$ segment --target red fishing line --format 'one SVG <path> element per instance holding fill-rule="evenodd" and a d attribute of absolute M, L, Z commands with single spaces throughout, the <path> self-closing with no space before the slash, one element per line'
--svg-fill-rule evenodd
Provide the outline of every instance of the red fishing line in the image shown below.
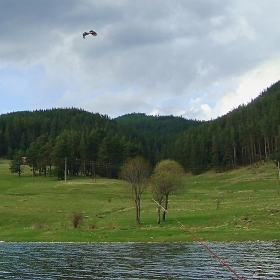
<path fill-rule="evenodd" d="M 220 261 L 220 263 L 229 269 L 238 279 L 243 280 L 244 280 L 241 276 L 237 274 L 237 272 L 233 269 L 223 260 L 208 246 L 202 241 L 193 233 L 183 224 L 177 219 L 171 215 L 170 214 L 166 209 L 155 200 L 153 198 L 153 201 L 167 213 L 168 213 L 170 217 L 174 220 L 184 229 L 191 235 L 203 246 L 216 258 Z"/>

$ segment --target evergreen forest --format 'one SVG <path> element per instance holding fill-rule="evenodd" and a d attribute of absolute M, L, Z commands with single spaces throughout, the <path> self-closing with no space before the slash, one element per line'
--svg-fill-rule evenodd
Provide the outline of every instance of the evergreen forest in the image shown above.
<path fill-rule="evenodd" d="M 132 113 L 113 119 L 107 116 L 88 112 L 82 109 L 70 108 L 15 112 L 0 115 L 0 157 L 12 160 L 14 164 L 11 168 L 11 172 L 21 173 L 21 164 L 28 164 L 33 170 L 34 174 L 54 175 L 63 180 L 66 163 L 69 175 L 74 176 L 81 174 L 88 176 L 98 175 L 109 177 L 117 177 L 121 165 L 127 160 L 136 156 L 141 156 L 148 160 L 153 166 L 163 159 L 173 159 L 180 163 L 186 170 L 196 174 L 212 169 L 220 172 L 240 166 L 250 165 L 262 160 L 278 158 L 278 152 L 280 148 L 280 81 L 265 90 L 256 98 L 247 104 L 243 104 L 225 115 L 210 121 L 189 120 L 182 117 L 166 116 L 150 116 L 140 113 Z"/>

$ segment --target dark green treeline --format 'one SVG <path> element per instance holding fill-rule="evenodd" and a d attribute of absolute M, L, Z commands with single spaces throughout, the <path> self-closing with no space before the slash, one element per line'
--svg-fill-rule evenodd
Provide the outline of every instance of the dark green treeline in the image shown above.
<path fill-rule="evenodd" d="M 68 158 L 69 171 L 73 175 L 78 174 L 79 170 L 83 169 L 84 174 L 89 174 L 98 166 L 104 165 L 103 175 L 117 176 L 117 168 L 129 158 L 140 155 L 147 159 L 154 165 L 161 160 L 168 158 L 176 160 L 184 166 L 186 170 L 198 173 L 213 168 L 220 172 L 237 166 L 252 164 L 262 159 L 273 158 L 280 149 L 279 145 L 280 127 L 280 82 L 277 82 L 248 104 L 240 106 L 226 115 L 210 121 L 187 120 L 181 117 L 167 116 L 150 116 L 135 113 L 112 119 L 105 115 L 95 114 L 76 108 L 41 110 L 30 112 L 18 112 L 0 115 L 0 157 L 11 159 L 17 156 L 26 156 L 27 163 L 35 169 L 45 173 L 55 167 L 62 170 L 65 163 L 65 157 Z"/>
<path fill-rule="evenodd" d="M 249 165 L 261 160 L 279 158 L 278 154 L 280 150 L 279 142 L 280 130 L 280 82 L 277 82 L 269 88 L 261 93 L 258 97 L 246 105 L 241 105 L 236 109 L 224 116 L 204 123 L 195 129 L 191 129 L 181 135 L 175 143 L 173 150 L 175 151 L 174 157 L 188 170 L 190 170 L 194 173 L 198 173 L 210 168 L 220 171 L 226 170 L 241 165 Z"/>

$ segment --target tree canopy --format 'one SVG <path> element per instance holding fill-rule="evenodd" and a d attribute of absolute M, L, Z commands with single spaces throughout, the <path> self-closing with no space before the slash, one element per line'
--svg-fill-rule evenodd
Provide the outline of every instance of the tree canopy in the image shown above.
<path fill-rule="evenodd" d="M 179 188 L 183 188 L 183 176 L 185 172 L 182 166 L 177 162 L 173 160 L 166 160 L 162 161 L 157 164 L 150 179 L 151 189 L 155 199 L 161 206 L 164 199 L 165 204 L 164 207 L 166 211 L 168 207 L 168 200 L 170 194 L 176 192 Z M 158 223 L 160 223 L 160 211 L 162 207 L 158 206 Z M 165 221 L 166 212 L 164 210 L 163 215 L 163 221 Z"/>

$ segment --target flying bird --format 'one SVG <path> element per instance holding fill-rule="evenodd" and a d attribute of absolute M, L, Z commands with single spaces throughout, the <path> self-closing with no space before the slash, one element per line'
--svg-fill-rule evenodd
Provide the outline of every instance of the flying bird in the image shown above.
<path fill-rule="evenodd" d="M 97 33 L 95 31 L 91 30 L 88 32 L 84 32 L 83 35 L 84 40 L 86 36 L 90 34 L 94 36 L 97 36 Z"/>

